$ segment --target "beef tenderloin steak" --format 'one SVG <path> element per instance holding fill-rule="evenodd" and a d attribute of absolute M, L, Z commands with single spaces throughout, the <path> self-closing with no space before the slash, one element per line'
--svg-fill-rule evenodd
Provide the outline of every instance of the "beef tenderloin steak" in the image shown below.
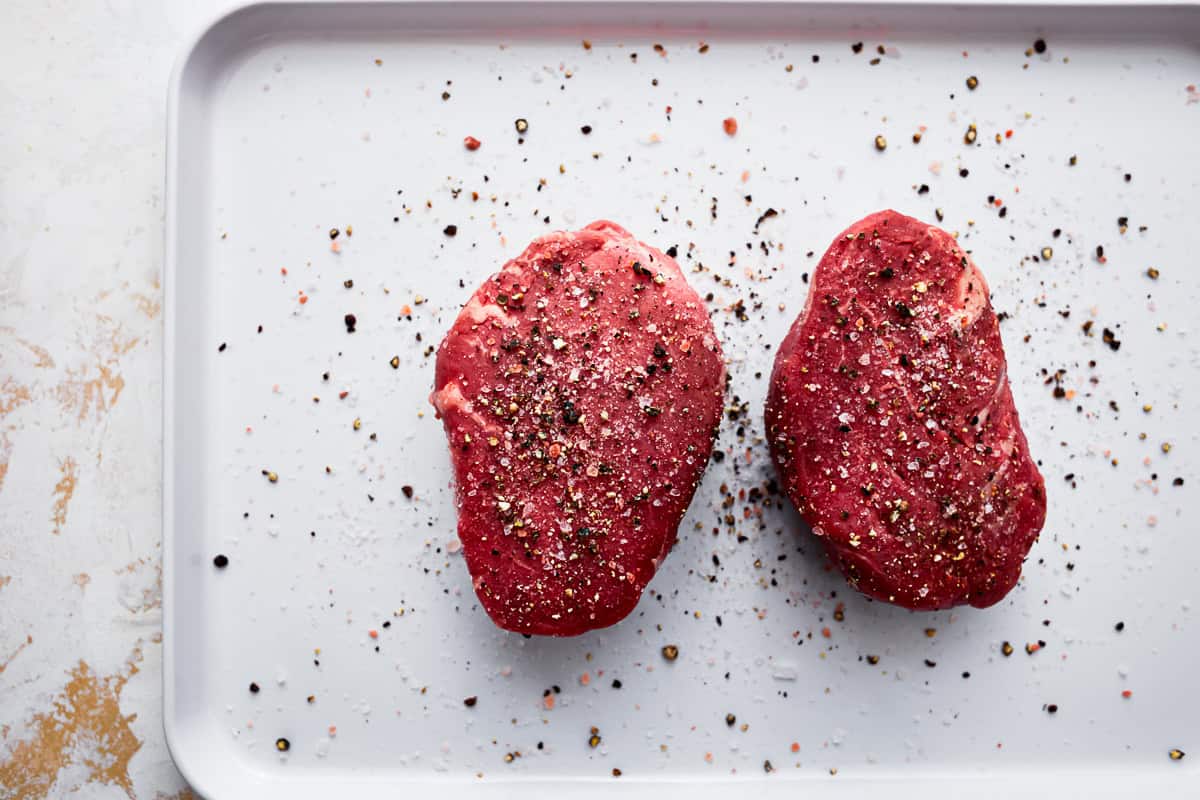
<path fill-rule="evenodd" d="M 558 232 L 540 238 L 477 289 L 438 348 L 433 403 L 443 422 L 455 471 L 459 538 L 476 593 L 489 616 L 503 629 L 528 634 L 567 636 L 612 625 L 629 614 L 676 539 L 676 530 L 706 467 L 722 411 L 725 373 L 721 350 L 706 309 L 673 259 L 642 243 L 614 223 L 600 221 L 574 233 Z"/>
<path fill-rule="evenodd" d="M 943 230 L 892 211 L 882 211 L 859 221 L 838 236 L 816 267 L 806 305 L 777 352 L 766 407 L 766 425 L 771 452 L 787 493 L 852 585 L 867 595 L 911 609 L 938 609 L 963 604 L 986 608 L 1002 599 L 1018 582 L 1023 561 L 1043 526 L 1046 508 L 1044 482 L 1030 454 L 1011 395 L 999 328 L 983 275 L 953 238 Z"/>

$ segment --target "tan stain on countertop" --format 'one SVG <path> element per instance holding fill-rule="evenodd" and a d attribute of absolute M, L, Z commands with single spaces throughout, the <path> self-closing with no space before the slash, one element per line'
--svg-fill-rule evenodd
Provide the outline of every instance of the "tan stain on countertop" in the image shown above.
<path fill-rule="evenodd" d="M 27 647 L 32 644 L 33 640 L 31 635 L 27 635 L 26 641 L 19 646 L 16 651 L 12 653 L 9 657 L 0 663 L 0 674 L 2 674 L 17 656 Z"/>
<path fill-rule="evenodd" d="M 11 582 L 12 578 L 11 576 L 6 576 L 0 575 L 0 589 L 2 589 Z"/>
<path fill-rule="evenodd" d="M 98 364 L 95 376 L 87 370 L 67 370 L 65 379 L 56 387 L 56 394 L 64 411 L 76 413 L 81 423 L 93 409 L 98 416 L 106 412 L 117 402 L 125 386 L 125 381 L 121 374 L 115 371 L 115 364 Z"/>
<path fill-rule="evenodd" d="M 27 386 L 17 383 L 12 377 L 6 377 L 0 387 L 0 418 L 4 417 L 21 405 L 30 402 L 32 398 L 30 390 Z"/>
<path fill-rule="evenodd" d="M 190 789 L 185 788 L 176 793 L 168 795 L 157 791 L 155 795 L 155 800 L 198 800 L 198 796 L 193 793 Z"/>
<path fill-rule="evenodd" d="M 161 302 L 157 299 L 138 293 L 134 293 L 133 296 L 137 307 L 147 318 L 152 319 L 156 318 L 161 312 Z"/>
<path fill-rule="evenodd" d="M 139 336 L 128 337 L 124 335 L 122 326 L 107 315 L 97 314 L 95 320 L 101 329 L 89 351 L 94 363 L 81 368 L 66 368 L 64 377 L 53 390 L 63 411 L 75 414 L 81 423 L 92 413 L 98 418 L 108 412 L 116 403 L 125 387 L 125 380 L 119 370 L 119 358 L 131 351 L 141 340 Z"/>
<path fill-rule="evenodd" d="M 80 573 L 73 575 L 72 580 L 81 590 L 87 588 L 86 587 L 91 581 L 90 575 L 86 573 Z"/>
<path fill-rule="evenodd" d="M 49 352 L 43 347 L 20 338 L 16 340 L 33 353 L 37 359 L 32 366 L 35 368 L 53 368 L 55 363 Z"/>
<path fill-rule="evenodd" d="M 2 490 L 8 470 L 11 457 L 12 445 L 8 437 L 6 432 L 0 431 L 0 490 Z"/>
<path fill-rule="evenodd" d="M 162 604 L 162 568 L 161 559 L 144 557 L 115 570 L 116 575 L 123 576 L 119 601 L 130 613 L 137 614 L 160 609 Z"/>
<path fill-rule="evenodd" d="M 77 486 L 77 465 L 74 459 L 69 456 L 60 462 L 60 471 L 61 477 L 56 485 L 53 493 L 55 498 L 52 511 L 53 533 L 59 535 L 66 522 L 68 508 Z"/>
<path fill-rule="evenodd" d="M 143 745 L 130 727 L 137 714 L 124 715 L 119 706 L 120 695 L 129 678 L 137 673 L 142 654 L 140 643 L 126 662 L 124 669 L 115 675 L 100 677 L 82 660 L 69 672 L 70 680 L 54 699 L 49 710 L 35 714 L 30 721 L 31 736 L 12 745 L 0 757 L 0 784 L 13 800 L 30 800 L 46 796 L 55 785 L 59 775 L 68 765 L 86 767 L 86 776 L 80 785 L 59 788 L 64 794 L 78 792 L 84 784 L 100 783 L 120 786 L 132 800 L 135 796 L 129 770 L 130 761 Z"/>

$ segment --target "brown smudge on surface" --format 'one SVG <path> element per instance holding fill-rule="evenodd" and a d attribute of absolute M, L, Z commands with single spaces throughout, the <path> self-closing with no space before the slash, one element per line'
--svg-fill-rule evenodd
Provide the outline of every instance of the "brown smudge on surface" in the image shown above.
<path fill-rule="evenodd" d="M 11 576 L 6 576 L 0 575 L 0 589 L 2 589 L 11 582 L 12 578 Z"/>
<path fill-rule="evenodd" d="M 139 293 L 135 293 L 133 296 L 138 309 L 149 319 L 153 319 L 157 317 L 161 311 L 161 302 L 154 298 Z"/>
<path fill-rule="evenodd" d="M 91 579 L 87 573 L 80 573 L 74 575 L 72 579 L 75 584 L 82 590 L 90 583 Z"/>
<path fill-rule="evenodd" d="M 77 486 L 77 464 L 73 458 L 69 457 L 60 462 L 61 477 L 54 489 L 55 500 L 53 505 L 52 520 L 54 524 L 53 533 L 59 535 L 66 522 L 68 507 Z"/>
<path fill-rule="evenodd" d="M 5 417 L 18 407 L 31 401 L 32 397 L 29 388 L 16 382 L 12 377 L 7 377 L 0 386 L 0 419 Z"/>
<path fill-rule="evenodd" d="M 2 490 L 9 466 L 12 449 L 12 445 L 7 435 L 7 432 L 0 431 L 0 490 Z"/>
<path fill-rule="evenodd" d="M 84 421 L 91 412 L 100 417 L 114 406 L 125 386 L 124 378 L 118 370 L 120 357 L 127 353 L 141 341 L 138 337 L 124 338 L 121 326 L 106 315 L 97 315 L 97 321 L 106 332 L 98 337 L 96 344 L 88 348 L 95 360 L 94 366 L 65 369 L 65 378 L 53 389 L 64 412 L 76 414 L 79 421 Z"/>
<path fill-rule="evenodd" d="M 138 614 L 160 609 L 162 604 L 162 566 L 160 558 L 144 557 L 114 571 L 116 575 L 129 576 L 122 579 L 122 590 L 120 594 L 120 603 L 132 614 Z"/>
<path fill-rule="evenodd" d="M 83 784 L 102 783 L 121 787 L 132 800 L 135 796 L 129 771 L 130 761 L 142 746 L 130 726 L 137 714 L 124 715 L 119 706 L 120 695 L 129 678 L 136 674 L 143 654 L 139 643 L 119 674 L 105 677 L 97 676 L 83 660 L 69 673 L 70 679 L 49 710 L 34 715 L 29 723 L 31 737 L 13 744 L 0 758 L 0 784 L 13 800 L 30 800 L 47 796 L 64 767 L 81 764 L 88 771 L 82 785 L 56 788 L 67 794 L 79 791 Z"/>
<path fill-rule="evenodd" d="M 33 353 L 37 359 L 33 365 L 34 368 L 53 368 L 55 364 L 54 360 L 45 348 L 25 340 L 18 337 L 17 341 Z"/>
<path fill-rule="evenodd" d="M 9 657 L 0 663 L 0 674 L 4 673 L 7 668 L 18 655 L 27 647 L 32 644 L 33 640 L 31 635 L 27 635 L 26 641 L 19 646 Z M 2 773 L 0 773 L 0 777 L 4 777 Z"/>
<path fill-rule="evenodd" d="M 56 388 L 56 393 L 63 410 L 69 412 L 77 412 L 78 420 L 83 421 L 94 408 L 97 417 L 108 411 L 117 401 L 125 385 L 124 378 L 114 370 L 115 364 L 98 364 L 97 375 L 88 378 L 88 371 L 66 370 L 67 376 Z"/>
<path fill-rule="evenodd" d="M 155 795 L 155 800 L 199 800 L 198 796 L 194 794 L 190 788 L 185 788 L 176 793 L 168 795 L 157 791 Z"/>

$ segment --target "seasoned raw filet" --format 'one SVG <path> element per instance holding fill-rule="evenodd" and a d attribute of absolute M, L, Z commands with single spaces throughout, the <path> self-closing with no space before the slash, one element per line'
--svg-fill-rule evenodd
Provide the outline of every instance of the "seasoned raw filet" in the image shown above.
<path fill-rule="evenodd" d="M 815 270 L 807 303 L 778 351 L 766 406 L 766 422 L 771 451 L 786 491 L 853 586 L 870 596 L 912 609 L 938 609 L 965 603 L 984 608 L 1002 599 L 1018 581 L 1023 560 L 1043 527 L 1046 506 L 1044 483 L 1031 456 L 1013 404 L 999 328 L 983 275 L 949 233 L 893 211 L 882 211 L 855 223 L 834 241 Z"/>
<path fill-rule="evenodd" d="M 474 292 L 438 350 L 433 402 L 443 422 L 455 470 L 459 536 L 475 589 L 485 610 L 500 627 L 521 633 L 565 636 L 611 625 L 628 615 L 671 547 L 709 456 L 721 414 L 725 374 L 720 347 L 704 306 L 672 258 L 639 242 L 613 222 L 595 222 L 577 233 L 558 232 L 539 238 Z"/>

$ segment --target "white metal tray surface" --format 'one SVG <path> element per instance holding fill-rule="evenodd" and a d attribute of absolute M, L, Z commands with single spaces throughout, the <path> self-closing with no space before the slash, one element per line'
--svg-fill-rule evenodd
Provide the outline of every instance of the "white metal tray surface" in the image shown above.
<path fill-rule="evenodd" d="M 686 789 L 694 796 L 963 792 L 989 796 L 1194 796 L 1200 774 L 1197 489 L 1197 334 L 1200 179 L 1200 15 L 1195 7 L 955 7 L 928 5 L 384 3 L 254 5 L 217 21 L 182 60 L 171 96 L 166 365 L 166 720 L 173 755 L 198 792 L 210 797 L 395 797 L 398 790 L 540 797 Z M 476 285 L 538 234 L 608 217 L 677 257 L 709 305 L 732 372 L 728 420 L 676 546 L 634 614 L 616 627 L 569 640 L 529 639 L 497 630 L 478 605 L 456 544 L 453 493 L 442 431 L 428 403 L 436 344 Z M 919 614 L 865 600 L 847 587 L 786 503 L 772 496 L 760 414 L 774 349 L 806 298 L 806 278 L 832 237 L 854 219 L 889 206 L 955 230 L 990 279 L 1023 425 L 1048 482 L 1049 518 L 1018 587 L 996 608 Z"/>

